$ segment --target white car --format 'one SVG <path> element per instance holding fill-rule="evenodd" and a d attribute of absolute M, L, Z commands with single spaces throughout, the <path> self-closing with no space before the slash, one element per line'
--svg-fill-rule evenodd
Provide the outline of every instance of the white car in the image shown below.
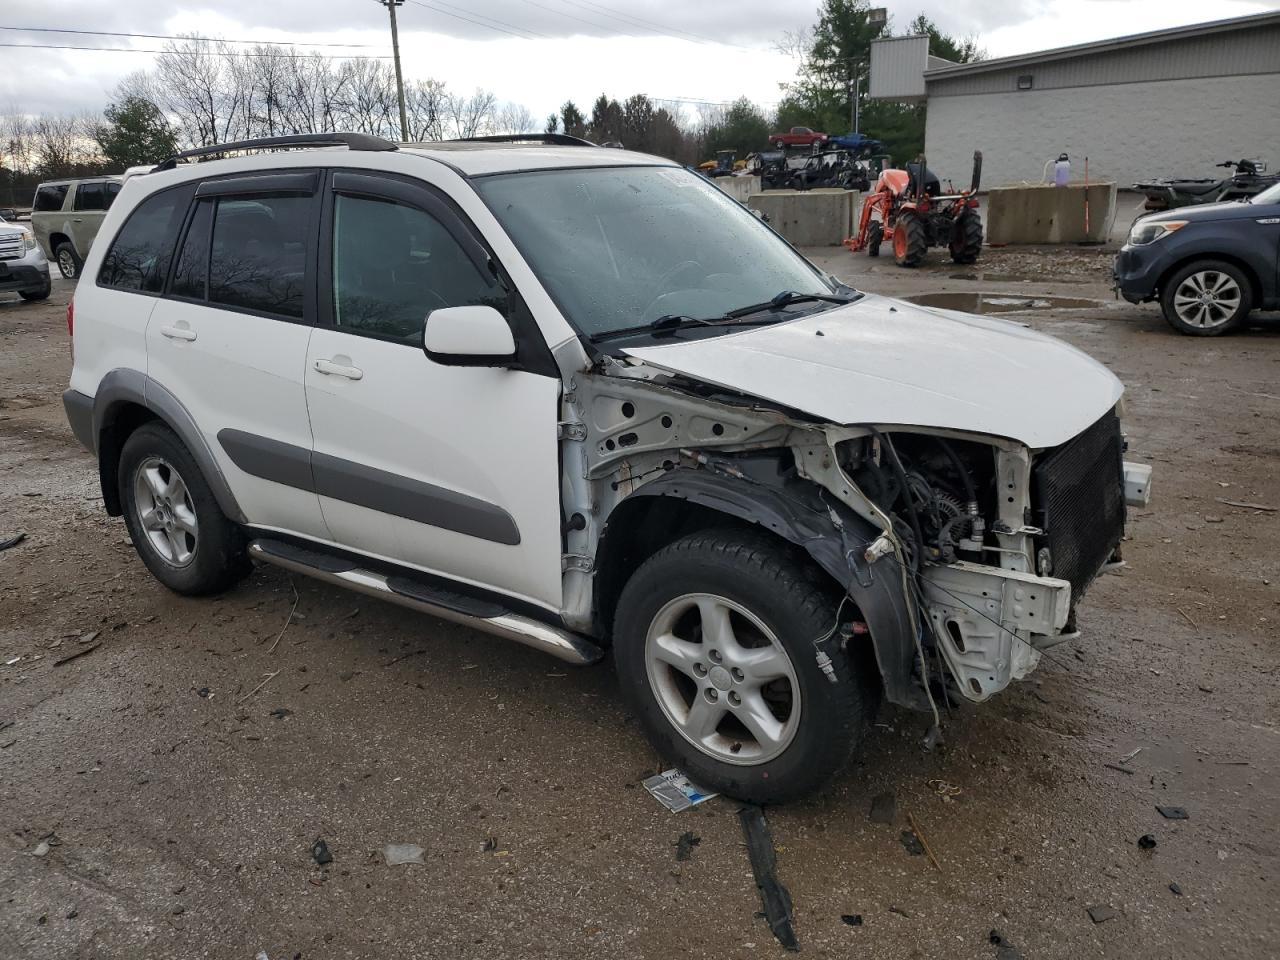
<path fill-rule="evenodd" d="M 15 291 L 25 300 L 34 301 L 47 299 L 51 292 L 51 280 L 48 261 L 30 230 L 15 223 L 0 220 L 0 291 Z"/>
<path fill-rule="evenodd" d="M 140 557 L 160 582 L 185 595 L 224 591 L 262 561 L 516 640 L 577 664 L 593 663 L 611 646 L 624 695 L 655 746 L 703 786 L 762 803 L 809 793 L 846 762 L 879 698 L 937 714 L 943 698 L 982 702 L 1034 669 L 1042 649 L 1074 631 L 1074 610 L 1091 579 L 1118 556 L 1128 502 L 1147 502 L 1150 468 L 1123 465 L 1119 380 L 1075 348 L 1010 322 L 922 308 L 853 290 L 816 269 L 774 232 L 703 178 L 667 161 L 555 135 L 400 146 L 364 135 L 332 134 L 248 142 L 192 152 L 127 181 L 104 223 L 69 312 L 75 362 L 64 404 L 77 437 L 97 455 L 107 512 L 123 516 Z M 175 162 L 204 152 L 296 147 L 196 164 Z"/>

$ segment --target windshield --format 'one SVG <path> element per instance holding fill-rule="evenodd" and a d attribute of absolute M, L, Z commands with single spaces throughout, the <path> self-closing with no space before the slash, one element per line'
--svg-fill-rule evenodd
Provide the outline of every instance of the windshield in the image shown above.
<path fill-rule="evenodd" d="M 1280 183 L 1277 183 L 1253 197 L 1251 202 L 1264 204 L 1271 203 L 1280 203 Z"/>
<path fill-rule="evenodd" d="M 475 186 L 572 324 L 591 338 L 670 316 L 718 318 L 733 310 L 772 299 L 782 291 L 830 296 L 834 288 L 809 264 L 746 209 L 703 178 L 684 169 L 667 167 L 570 168 L 477 178 Z"/>

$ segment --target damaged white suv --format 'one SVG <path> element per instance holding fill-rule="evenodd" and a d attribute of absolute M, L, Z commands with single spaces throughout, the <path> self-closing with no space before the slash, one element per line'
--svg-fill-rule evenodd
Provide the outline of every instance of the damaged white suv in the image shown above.
<path fill-rule="evenodd" d="M 612 648 L 623 694 L 656 747 L 703 785 L 761 803 L 811 792 L 847 760 L 879 698 L 928 711 L 945 699 L 983 701 L 1035 668 L 1040 650 L 1074 629 L 1074 610 L 1091 579 L 1119 554 L 1127 503 L 1147 501 L 1150 468 L 1123 464 L 1118 379 L 1073 347 L 1006 321 L 926 309 L 855 291 L 823 273 L 710 182 L 667 161 L 557 136 L 399 146 L 367 136 L 335 134 L 242 143 L 193 152 L 128 180 L 107 216 L 68 315 L 76 356 L 65 408 L 78 438 L 97 455 L 107 512 L 124 517 L 139 554 L 159 581 L 182 594 L 207 594 L 231 587 L 258 559 L 589 664 Z M 208 163 L 175 162 L 213 151 L 255 153 Z"/>

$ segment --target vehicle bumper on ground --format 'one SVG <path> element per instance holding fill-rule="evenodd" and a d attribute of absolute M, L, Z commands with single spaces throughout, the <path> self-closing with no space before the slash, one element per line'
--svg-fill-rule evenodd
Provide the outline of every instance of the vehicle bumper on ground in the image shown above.
<path fill-rule="evenodd" d="M 1156 242 L 1139 246 L 1124 245 L 1113 261 L 1113 285 L 1117 293 L 1132 304 L 1153 300 L 1159 293 L 1157 284 L 1169 264 L 1168 257 Z"/>
<path fill-rule="evenodd" d="M 0 291 L 21 291 L 43 289 L 50 281 L 48 263 L 42 256 L 39 263 L 33 262 L 35 258 L 30 256 L 18 261 L 0 261 Z"/>

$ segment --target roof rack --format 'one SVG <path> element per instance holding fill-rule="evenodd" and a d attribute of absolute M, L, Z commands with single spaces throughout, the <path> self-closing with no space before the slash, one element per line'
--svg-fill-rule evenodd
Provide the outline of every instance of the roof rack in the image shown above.
<path fill-rule="evenodd" d="M 345 146 L 352 151 L 393 151 L 398 149 L 397 144 L 380 137 L 359 133 L 332 132 L 328 133 L 310 133 L 260 138 L 198 147 L 178 153 L 153 168 L 152 173 L 172 169 L 181 160 L 240 150 L 278 148 L 282 149 L 329 146 Z"/>
<path fill-rule="evenodd" d="M 447 142 L 517 143 L 522 142 L 536 142 L 555 145 L 593 147 L 597 145 L 582 138 L 560 133 L 524 133 L 520 134 L 503 134 L 466 137 Z"/>

